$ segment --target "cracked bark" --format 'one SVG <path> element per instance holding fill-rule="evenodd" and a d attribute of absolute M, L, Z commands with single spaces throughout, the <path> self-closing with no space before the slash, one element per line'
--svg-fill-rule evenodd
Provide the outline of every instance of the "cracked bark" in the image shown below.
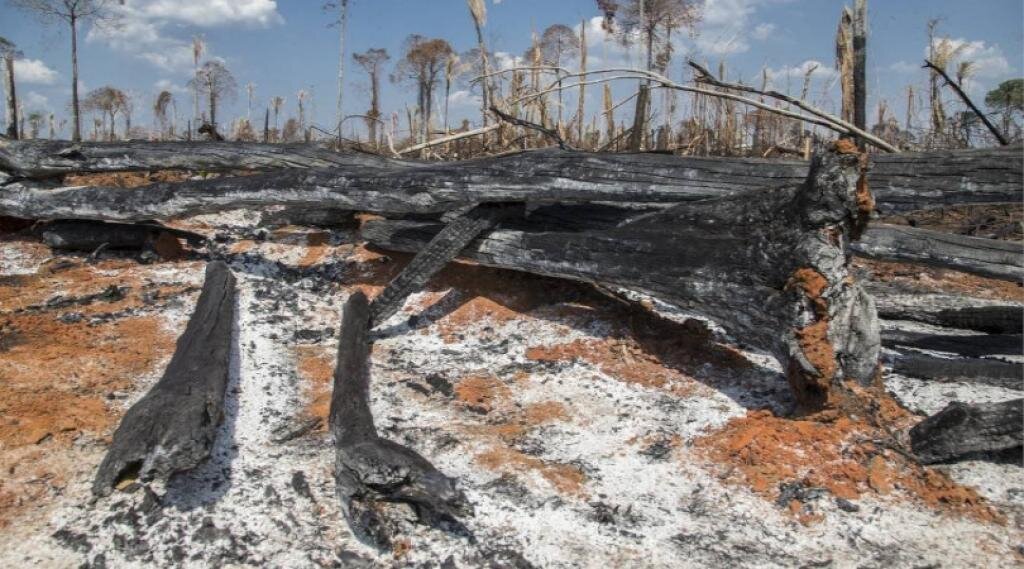
<path fill-rule="evenodd" d="M 383 549 L 390 547 L 395 536 L 401 532 L 402 506 L 411 508 L 420 523 L 435 526 L 461 527 L 457 520 L 458 515 L 469 515 L 473 512 L 466 499 L 453 480 L 442 474 L 427 460 L 412 449 L 378 436 L 369 406 L 369 340 L 370 306 L 363 292 L 356 292 L 346 301 L 343 310 L 329 421 L 336 448 L 335 475 L 338 496 L 348 523 L 359 538 Z"/>
<path fill-rule="evenodd" d="M 879 328 L 872 300 L 850 276 L 846 246 L 865 221 L 866 188 L 858 187 L 859 155 L 830 153 L 816 160 L 803 184 L 678 205 L 663 211 L 641 216 L 615 228 L 599 230 L 530 232 L 499 228 L 473 242 L 463 256 L 488 265 L 645 291 L 712 318 L 737 337 L 774 353 L 787 365 L 790 382 L 802 408 L 809 411 L 857 404 L 846 382 L 868 387 L 878 379 Z M 382 220 L 366 223 L 363 237 L 381 247 L 418 252 L 440 228 L 434 223 Z"/>
<path fill-rule="evenodd" d="M 910 431 L 912 450 L 922 463 L 929 464 L 988 457 L 995 454 L 1012 457 L 1015 463 L 1020 464 L 1022 457 L 1021 453 L 1024 442 L 1024 398 L 997 403 L 968 404 L 961 402 L 950 403 L 946 408 L 922 421 Z"/>
<path fill-rule="evenodd" d="M 114 434 L 112 443 L 96 474 L 92 488 L 94 495 L 108 496 L 114 487 L 127 480 L 167 480 L 171 475 L 194 468 L 209 458 L 216 434 L 223 417 L 224 397 L 229 378 L 232 331 L 235 313 L 235 279 L 224 262 L 213 262 L 207 265 L 205 282 L 194 312 L 176 346 L 175 352 L 162 377 L 147 394 L 128 410 Z"/>

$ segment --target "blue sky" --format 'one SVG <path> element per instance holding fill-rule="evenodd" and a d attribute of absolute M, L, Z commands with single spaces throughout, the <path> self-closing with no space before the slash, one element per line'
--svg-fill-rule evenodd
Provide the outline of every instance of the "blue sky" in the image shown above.
<path fill-rule="evenodd" d="M 250 81 L 256 85 L 256 107 L 261 112 L 270 96 L 286 97 L 285 116 L 295 113 L 296 94 L 301 88 L 312 93 L 313 121 L 326 126 L 333 121 L 336 93 L 337 29 L 328 26 L 333 16 L 322 11 L 318 0 L 126 0 L 121 28 L 104 30 L 86 28 L 80 32 L 80 76 L 86 90 L 109 84 L 129 91 L 136 101 L 135 124 L 150 125 L 152 100 L 162 88 L 174 91 L 180 116 L 188 116 L 192 98 L 184 88 L 191 75 L 191 37 L 202 34 L 209 46 L 208 57 L 221 58 L 234 73 L 241 87 Z M 964 56 L 976 62 L 976 73 L 968 89 L 979 97 L 1003 80 L 1024 75 L 1024 9 L 1021 0 L 869 0 L 869 114 L 881 98 L 902 118 L 907 85 L 923 86 L 927 76 L 919 69 L 926 47 L 926 21 L 940 17 L 939 33 L 965 45 Z M 708 0 L 695 38 L 680 37 L 670 75 L 682 79 L 684 58 L 689 56 L 715 65 L 724 60 L 731 77 L 752 80 L 767 66 L 775 88 L 799 90 L 803 68 L 819 62 L 811 97 L 824 107 L 834 105 L 833 41 L 841 0 Z M 403 40 L 411 33 L 446 38 L 460 53 L 476 45 L 473 26 L 464 0 L 350 0 L 347 46 L 345 113 L 361 113 L 368 107 L 368 80 L 351 61 L 351 53 L 374 47 L 386 48 L 393 58 L 387 70 L 399 58 Z M 636 62 L 636 56 L 613 41 L 600 37 L 594 0 L 488 0 L 488 20 L 485 35 L 490 47 L 506 65 L 528 48 L 532 31 L 540 32 L 550 24 L 589 25 L 591 68 Z M 69 38 L 65 29 L 45 26 L 0 0 L 0 35 L 14 41 L 25 54 L 17 69 L 24 110 L 52 111 L 65 115 L 70 96 Z M 414 88 L 383 81 L 383 111 L 404 117 L 405 105 L 415 104 Z M 452 122 L 478 119 L 476 98 L 461 85 L 453 87 Z M 244 87 L 237 98 L 220 116 L 235 117 L 246 113 Z M 628 94 L 628 85 L 616 86 L 616 97 Z M 599 99 L 594 93 L 589 97 L 595 109 Z"/>

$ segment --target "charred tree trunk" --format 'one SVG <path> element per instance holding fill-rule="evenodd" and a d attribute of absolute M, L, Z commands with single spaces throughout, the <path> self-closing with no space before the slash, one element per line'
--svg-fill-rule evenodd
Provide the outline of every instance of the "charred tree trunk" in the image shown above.
<path fill-rule="evenodd" d="M 281 155 L 265 145 L 211 144 L 178 144 L 50 146 L 45 144 L 9 143 L 0 146 L 0 169 L 21 176 L 40 172 L 51 175 L 87 170 L 182 168 L 224 169 L 273 167 L 305 162 L 335 161 L 335 165 L 324 169 L 283 171 L 253 176 L 150 185 L 144 192 L 111 188 L 55 188 L 28 181 L 12 182 L 0 187 L 0 214 L 28 219 L 84 218 L 114 221 L 165 219 L 232 208 L 287 205 L 367 211 L 385 214 L 442 213 L 477 203 L 518 201 L 537 203 L 584 202 L 641 203 L 664 207 L 674 203 L 727 196 L 748 190 L 800 184 L 807 175 L 807 163 L 743 159 L 684 158 L 655 154 L 591 154 L 549 149 L 452 163 L 409 163 L 370 155 L 305 153 L 309 147 L 284 147 Z M 996 149 L 878 157 L 868 175 L 868 185 L 876 190 L 876 204 L 882 213 L 939 207 L 953 203 L 1018 202 L 1020 197 L 1022 173 L 1018 147 Z M 103 151 L 103 147 L 132 149 L 127 155 Z"/>
<path fill-rule="evenodd" d="M 788 366 L 788 377 L 803 409 L 842 408 L 857 404 L 844 382 L 872 386 L 878 378 L 879 336 L 874 305 L 869 296 L 849 276 L 845 246 L 863 225 L 870 197 L 857 183 L 860 173 L 858 154 L 831 153 L 815 162 L 804 184 L 679 205 L 608 230 L 534 233 L 510 230 L 494 230 L 468 247 L 466 257 L 489 265 L 643 290 L 708 316 L 737 336 L 777 354 Z M 363 236 L 379 246 L 406 251 L 418 251 L 439 227 L 418 222 L 378 221 L 366 224 Z"/>
<path fill-rule="evenodd" d="M 910 431 L 912 449 L 922 463 L 937 463 L 985 457 L 993 454 L 1010 455 L 1018 465 L 1022 461 L 1021 450 L 1024 445 L 1024 398 L 998 403 L 969 404 L 961 402 L 950 403 L 945 409 L 921 422 Z"/>
<path fill-rule="evenodd" d="M 1018 282 L 1024 280 L 1024 250 L 1019 243 L 951 234 L 903 226 L 875 224 L 871 226 L 853 248 L 859 255 L 875 259 L 905 261 L 920 263 L 936 267 L 972 273 L 988 277 Z"/>
<path fill-rule="evenodd" d="M 441 473 L 427 460 L 411 449 L 378 436 L 369 406 L 369 362 L 370 344 L 368 336 L 371 314 L 366 295 L 357 291 L 346 301 L 343 311 L 329 420 L 336 447 L 335 474 L 338 495 L 344 513 L 355 535 L 380 548 L 389 548 L 396 532 L 401 515 L 395 516 L 394 507 L 405 505 L 412 508 L 421 523 L 435 525 L 443 521 L 455 522 L 457 516 L 471 513 L 468 503 L 453 481 Z"/>
<path fill-rule="evenodd" d="M 1024 333 L 1024 305 L 1005 302 L 966 298 L 962 296 L 940 294 L 904 294 L 892 292 L 891 287 L 878 283 L 869 283 L 865 286 L 875 299 L 880 317 L 889 320 L 910 320 L 950 328 L 976 331 L 991 334 L 1017 334 Z"/>
<path fill-rule="evenodd" d="M 907 352 L 896 354 L 891 363 L 893 372 L 905 376 L 939 382 L 963 382 L 994 386 L 1024 392 L 1024 364 L 984 358 L 966 358 L 954 359 L 942 358 L 922 353 Z"/>
<path fill-rule="evenodd" d="M 205 283 L 194 312 L 162 377 L 147 394 L 128 410 L 114 434 L 112 443 L 94 478 L 92 493 L 103 496 L 110 494 L 113 488 L 124 481 L 137 478 L 145 481 L 157 479 L 166 480 L 173 474 L 194 468 L 209 458 L 218 427 L 223 417 L 224 398 L 229 379 L 232 330 L 235 314 L 235 278 L 223 262 L 214 262 L 207 266 Z"/>

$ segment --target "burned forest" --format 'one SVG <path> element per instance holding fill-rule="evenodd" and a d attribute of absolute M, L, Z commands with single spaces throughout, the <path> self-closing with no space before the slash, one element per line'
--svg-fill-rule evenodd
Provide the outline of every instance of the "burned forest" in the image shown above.
<path fill-rule="evenodd" d="M 835 58 L 749 74 L 707 54 L 744 54 L 753 42 L 769 50 L 779 23 L 752 24 L 750 15 L 798 7 L 688 0 L 580 1 L 575 26 L 556 22 L 533 34 L 521 56 L 498 48 L 524 0 L 451 2 L 463 31 L 448 38 L 411 32 L 396 50 L 366 43 L 366 30 L 407 29 L 361 0 L 326 2 L 316 14 L 338 57 L 327 69 L 338 98 L 325 111 L 311 82 L 289 99 L 250 80 L 216 33 L 155 44 L 178 51 L 188 84 L 160 83 L 151 103 L 136 90 L 89 82 L 79 103 L 79 61 L 142 24 L 161 34 L 245 24 L 254 38 L 282 29 L 312 35 L 307 8 L 241 1 L 165 14 L 159 1 L 8 1 L 0 13 L 69 31 L 74 84 L 67 118 L 22 110 L 46 98 L 24 86 L 52 81 L 18 35 L 0 28 L 7 125 L 0 138 L 0 549 L 6 567 L 1007 567 L 1024 564 L 1024 82 L 998 79 L 1015 72 L 995 44 L 955 38 L 956 20 L 905 21 L 907 16 L 866 0 L 828 7 L 828 44 L 804 48 Z M 879 71 L 894 23 L 920 30 L 928 41 L 913 70 Z M 890 86 L 875 81 L 887 73 L 917 73 L 898 121 Z M 171 54 L 139 58 L 171 69 Z M 726 18 L 746 31 L 726 41 Z"/>

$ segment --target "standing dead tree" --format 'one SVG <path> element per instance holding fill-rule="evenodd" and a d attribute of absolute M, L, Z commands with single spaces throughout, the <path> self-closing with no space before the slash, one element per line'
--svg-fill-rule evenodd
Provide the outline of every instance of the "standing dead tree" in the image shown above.
<path fill-rule="evenodd" d="M 555 69 L 557 74 L 565 59 L 570 59 L 578 55 L 580 51 L 580 45 L 579 40 L 571 28 L 561 24 L 556 24 L 546 28 L 542 35 L 540 46 L 543 64 Z M 558 84 L 557 95 L 557 120 L 555 127 L 561 134 L 564 128 L 563 117 L 563 108 L 564 110 L 562 83 L 560 78 L 556 80 Z"/>
<path fill-rule="evenodd" d="M 393 79 L 397 81 L 413 81 L 417 87 L 417 102 L 420 119 L 420 143 L 429 143 L 431 118 L 434 92 L 448 60 L 455 52 L 447 41 L 439 38 L 430 39 L 414 34 L 406 39 L 403 59 L 399 61 Z"/>
<path fill-rule="evenodd" d="M 944 68 L 936 64 L 929 60 L 924 61 L 924 68 L 930 69 L 935 73 L 942 77 L 945 82 L 984 124 L 989 131 L 1001 145 L 1006 145 L 1010 143 L 1004 135 L 973 102 L 963 90 L 959 81 L 952 80 L 946 72 Z"/>
<path fill-rule="evenodd" d="M 382 65 L 388 61 L 390 57 L 385 49 L 379 48 L 371 48 L 364 52 L 353 54 L 353 59 L 367 74 L 370 80 L 370 108 L 366 114 L 366 122 L 369 134 L 369 138 L 372 145 L 378 145 L 377 126 L 381 118 L 380 103 L 380 74 L 382 70 Z M 447 99 L 446 102 L 445 118 L 447 121 Z"/>
<path fill-rule="evenodd" d="M 237 84 L 234 77 L 228 69 L 218 61 L 208 61 L 200 68 L 195 77 L 190 83 L 198 92 L 206 95 L 208 101 L 209 119 L 208 125 L 215 134 L 217 129 L 216 115 L 218 104 L 222 99 L 235 97 L 237 90 Z"/>
<path fill-rule="evenodd" d="M 78 27 L 80 23 L 91 22 L 95 24 L 113 24 L 117 15 L 113 8 L 115 0 L 9 0 L 12 5 L 32 13 L 45 23 L 64 23 L 70 28 L 72 74 L 71 78 L 72 108 L 72 141 L 81 141 L 81 125 L 79 100 L 78 39 Z"/>
<path fill-rule="evenodd" d="M 5 92 L 6 126 L 5 135 L 9 138 L 15 140 L 19 138 L 17 114 L 18 104 L 17 100 L 14 67 L 14 60 L 21 56 L 14 43 L 0 36 L 0 60 L 3 64 L 3 77 Z"/>
<path fill-rule="evenodd" d="M 116 139 L 115 130 L 115 119 L 118 113 L 125 113 L 127 108 L 127 98 L 124 92 L 111 86 L 104 86 L 88 93 L 81 107 L 87 111 L 99 112 L 109 119 L 108 132 L 108 140 L 112 141 Z"/>

